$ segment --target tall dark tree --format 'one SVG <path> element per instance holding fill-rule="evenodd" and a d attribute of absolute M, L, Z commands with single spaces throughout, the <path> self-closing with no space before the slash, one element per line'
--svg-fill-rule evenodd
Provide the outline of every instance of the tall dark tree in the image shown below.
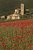
<path fill-rule="evenodd" d="M 20 0 L 22 4 L 23 2 L 24 4 L 24 0 Z"/>
<path fill-rule="evenodd" d="M 31 0 L 28 0 L 28 7 L 30 10 L 31 4 Z"/>

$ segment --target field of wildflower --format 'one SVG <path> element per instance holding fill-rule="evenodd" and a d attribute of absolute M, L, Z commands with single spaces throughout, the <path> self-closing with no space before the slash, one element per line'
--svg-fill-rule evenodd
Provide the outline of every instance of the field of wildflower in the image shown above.
<path fill-rule="evenodd" d="M 0 50 L 33 50 L 33 20 L 20 20 L 22 21 L 18 21 L 8 22 L 0 22 Z"/>

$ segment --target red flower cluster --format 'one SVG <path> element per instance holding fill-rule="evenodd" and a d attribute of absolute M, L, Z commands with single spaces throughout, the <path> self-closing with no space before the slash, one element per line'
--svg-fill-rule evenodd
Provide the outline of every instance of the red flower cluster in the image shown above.
<path fill-rule="evenodd" d="M 26 50 L 26 48 L 25 47 L 32 47 L 32 44 L 30 44 L 30 40 L 33 41 L 32 39 L 33 39 L 33 29 L 26 29 L 27 26 L 31 26 L 33 28 L 33 20 L 14 21 L 14 22 L 2 22 L 2 23 L 0 23 L 0 27 L 3 27 L 7 29 L 4 29 L 3 34 L 2 34 L 2 32 L 0 31 L 0 42 L 2 47 L 4 47 L 4 50 L 13 50 L 11 49 L 12 46 L 14 48 L 15 47 L 15 49 L 14 50 L 16 50 L 16 46 L 18 50 Z M 10 31 L 10 30 L 6 30 L 10 28 L 6 28 L 10 26 L 10 27 L 14 27 L 17 28 L 17 29 L 13 29 L 13 31 Z M 18 29 L 18 28 L 20 28 Z M 16 30 L 18 30 L 16 31 Z M 2 36 L 2 35 L 4 35 Z M 5 36 L 3 37 L 3 36 Z M 20 47 L 20 46 L 22 46 Z M 10 47 L 8 48 L 8 47 Z M 12 28 L 11 28 L 12 29 Z M 11 36 L 12 35 L 12 36 Z"/>
<path fill-rule="evenodd" d="M 25 27 L 31 25 L 33 26 L 33 20 L 24 20 L 22 21 L 18 21 L 8 22 L 4 22 L 0 23 L 0 26 L 6 27 L 10 26 L 17 27 Z"/>

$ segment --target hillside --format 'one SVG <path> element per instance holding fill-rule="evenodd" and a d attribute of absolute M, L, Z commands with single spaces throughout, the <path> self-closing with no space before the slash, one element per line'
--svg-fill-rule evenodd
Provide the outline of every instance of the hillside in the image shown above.
<path fill-rule="evenodd" d="M 11 13 L 13 13 L 15 8 L 20 7 L 21 0 L 0 0 L 0 15 L 7 15 Z M 29 7 L 27 6 L 28 0 L 24 0 L 25 8 Z M 31 9 L 33 6 L 33 0 L 31 0 Z"/>

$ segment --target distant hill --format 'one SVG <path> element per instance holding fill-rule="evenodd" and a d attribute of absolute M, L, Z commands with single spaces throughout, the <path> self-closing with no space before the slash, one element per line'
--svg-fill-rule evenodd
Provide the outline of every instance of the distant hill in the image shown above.
<path fill-rule="evenodd" d="M 0 0 L 0 15 L 7 15 L 11 13 L 13 13 L 15 8 L 20 7 L 21 0 Z M 26 0 L 24 0 L 25 8 L 29 7 L 27 5 L 28 1 Z M 33 0 L 31 0 L 31 9 L 33 6 Z"/>

